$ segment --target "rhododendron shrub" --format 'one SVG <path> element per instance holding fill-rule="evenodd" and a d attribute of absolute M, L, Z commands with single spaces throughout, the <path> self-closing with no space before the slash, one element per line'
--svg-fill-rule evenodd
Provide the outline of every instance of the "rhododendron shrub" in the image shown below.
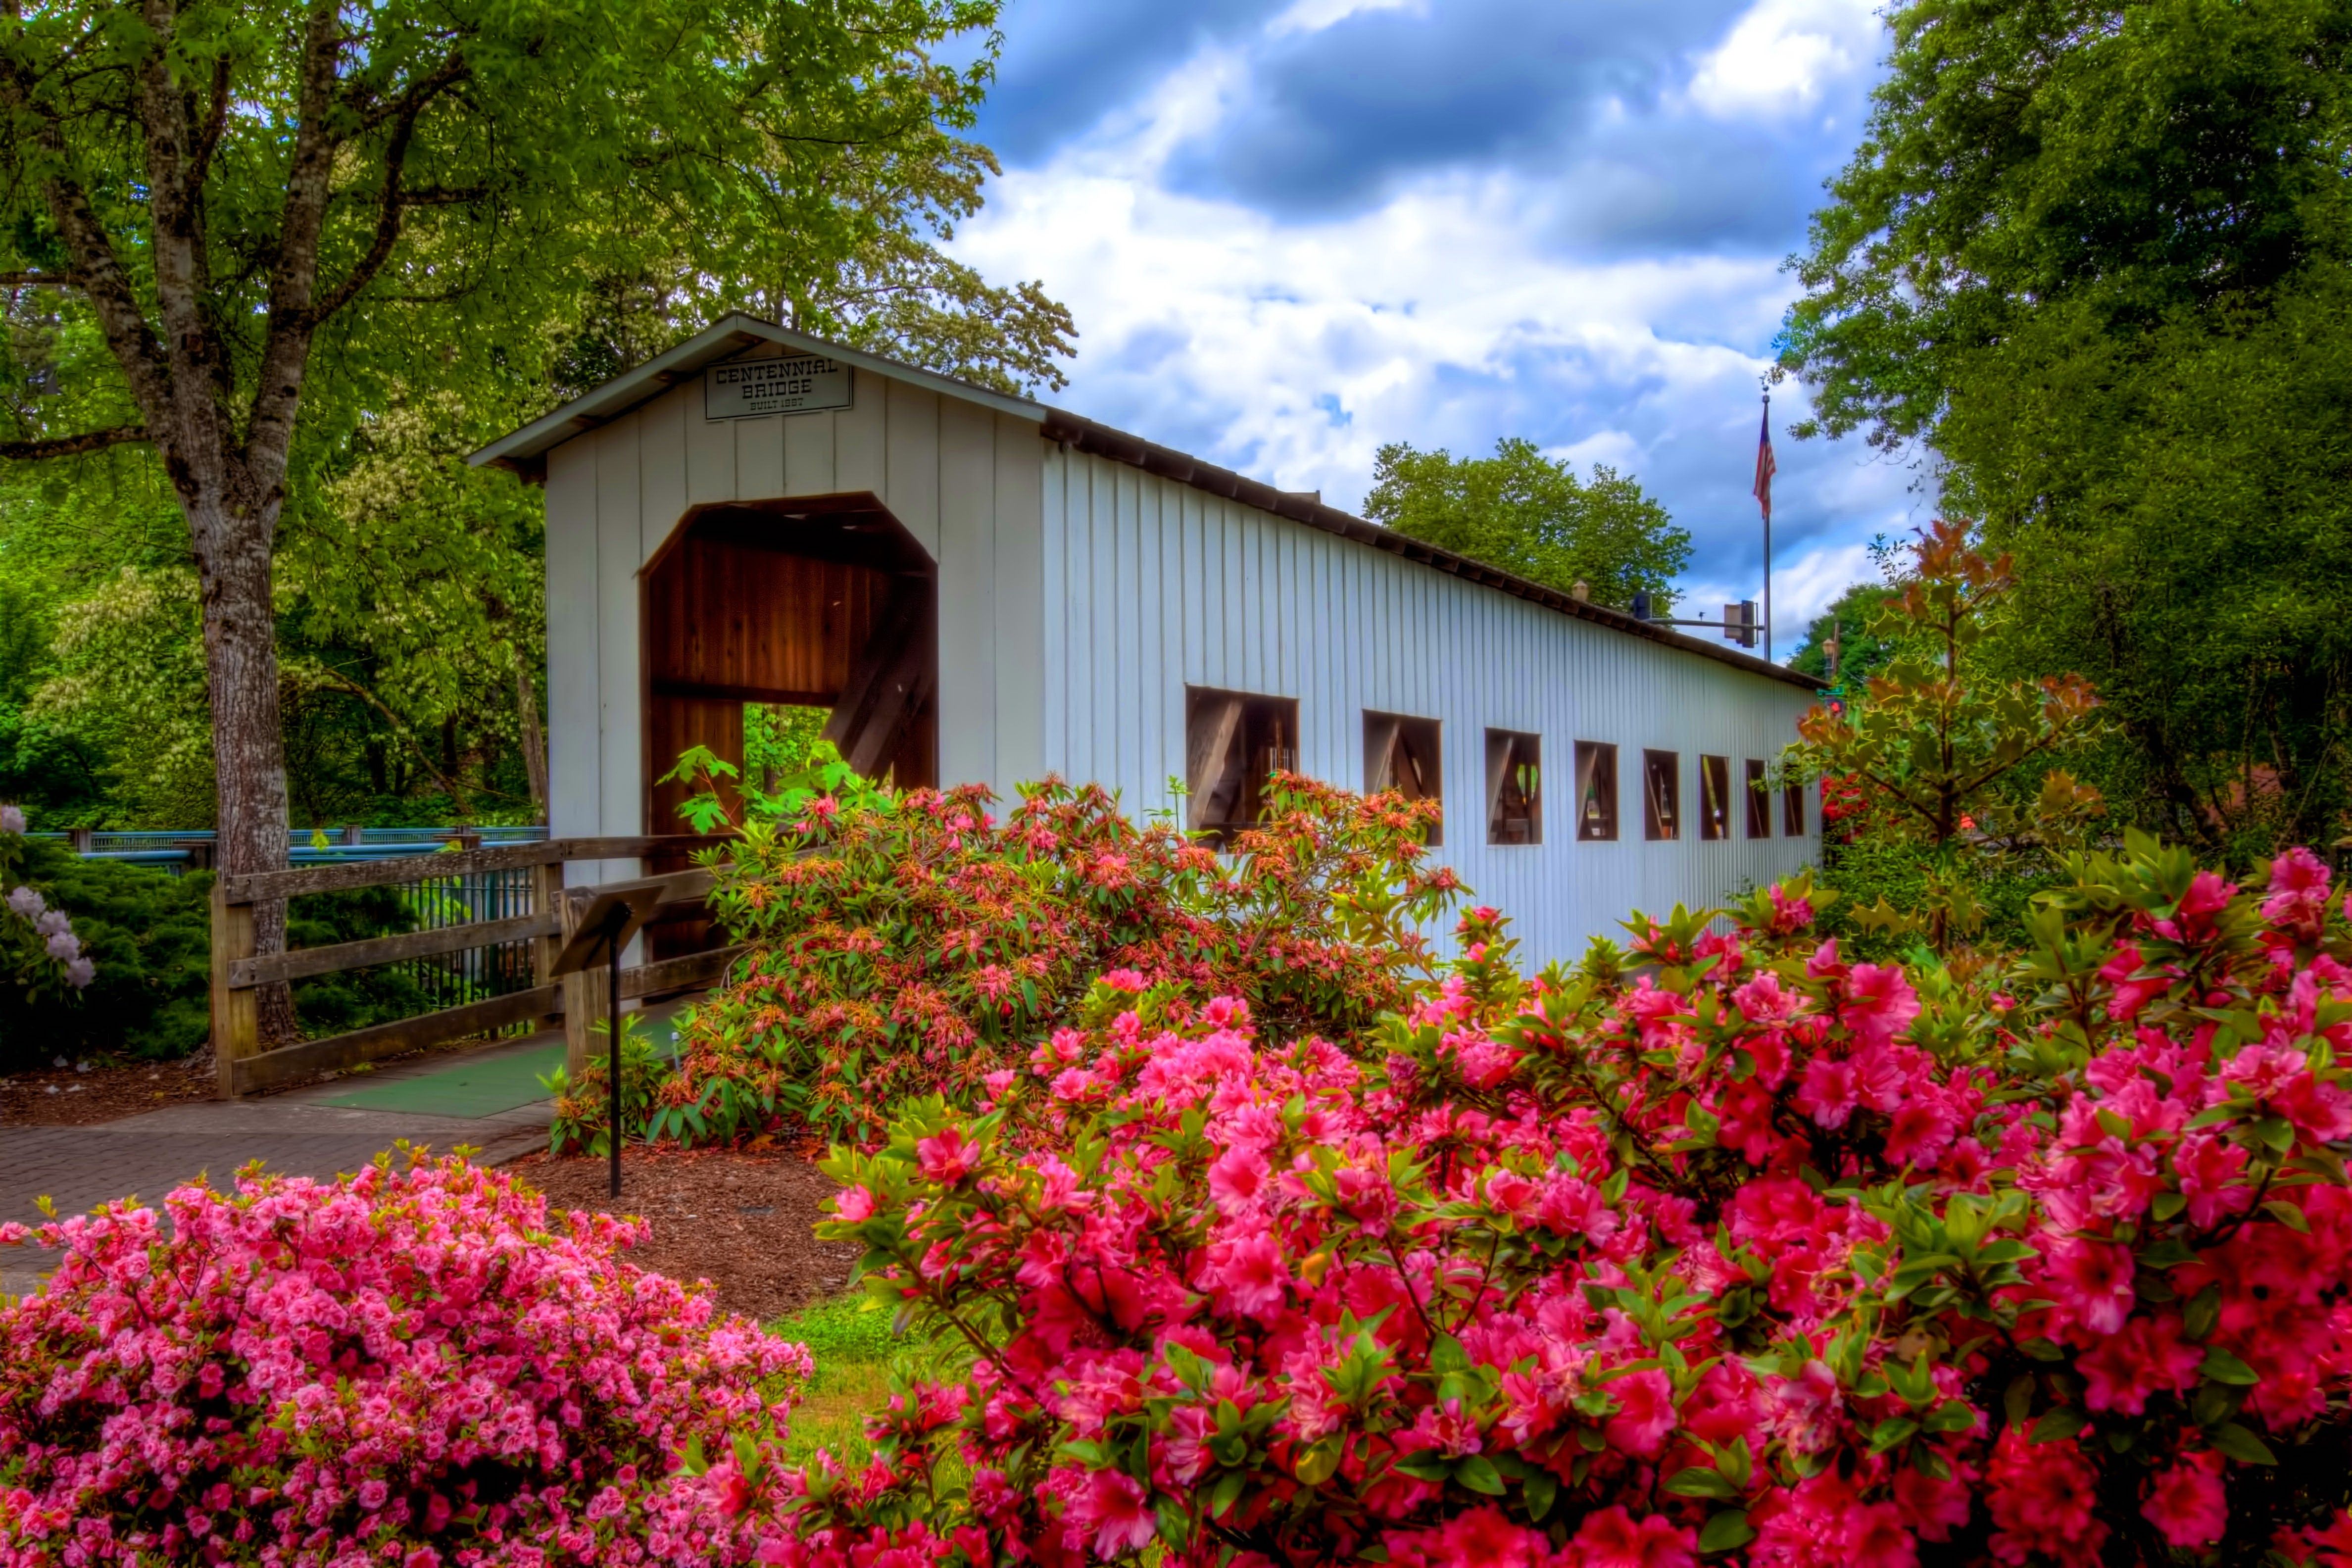
<path fill-rule="evenodd" d="M 810 1366 L 806 1351 L 716 1311 L 709 1297 L 620 1260 L 635 1227 L 601 1215 L 555 1216 L 509 1177 L 452 1159 L 393 1169 L 389 1159 L 340 1184 L 244 1174 L 231 1195 L 192 1185 L 171 1194 L 164 1215 L 126 1203 L 36 1229 L 0 1226 L 0 1242 L 61 1251 L 45 1291 L 0 1309 L 0 1564 L 533 1564 L 742 1563 L 775 1544 L 774 1513 L 749 1504 L 774 1479 L 788 1406 Z"/>
<path fill-rule="evenodd" d="M 715 854 L 714 916 L 751 952 L 714 995 L 680 1018 L 679 1069 L 660 1083 L 646 1131 L 687 1142 L 734 1139 L 795 1118 L 832 1136 L 877 1137 L 900 1100 L 930 1092 L 971 1104 L 1040 1037 L 1064 1024 L 1098 973 L 1121 970 L 1209 996 L 1237 994 L 1288 1032 L 1360 1036 L 1431 972 L 1422 924 L 1443 913 L 1454 877 L 1422 862 L 1436 807 L 1390 795 L 1361 798 L 1295 775 L 1276 775 L 1267 819 L 1223 858 L 1163 823 L 1133 825 L 1106 791 L 1050 782 L 1024 787 L 1004 820 L 992 818 L 988 790 L 872 792 L 846 809 L 820 795 L 791 822 L 744 821 L 741 839 Z M 593 1063 L 563 1105 L 568 1123 L 601 1128 L 604 1069 Z"/>
<path fill-rule="evenodd" d="M 782 1561 L 1554 1563 L 1583 1568 L 1859 1564 L 2347 1561 L 2352 1491 L 2352 1205 L 2342 1159 L 2352 1140 L 2352 942 L 2322 864 L 2297 851 L 2251 892 L 2137 838 L 2124 857 L 2081 858 L 2036 919 L 2037 948 L 1997 977 L 1852 963 L 1816 933 L 1805 882 L 1760 892 L 1727 923 L 1681 911 L 1571 972 L 1522 978 L 1495 911 L 1472 911 L 1454 973 L 1383 1026 L 1370 1054 L 1274 1031 L 1241 999 L 1193 1005 L 1176 984 L 1108 978 L 979 1115 L 936 1101 L 910 1110 L 880 1148 L 836 1152 L 837 1237 L 863 1244 L 872 1289 L 913 1321 L 969 1342 L 976 1363 L 961 1383 L 907 1385 L 874 1426 L 876 1462 L 852 1474 L 824 1462 L 782 1484 L 796 1522 Z"/>
<path fill-rule="evenodd" d="M 26 822 L 23 809 L 14 805 L 0 805 L 0 975 L 33 998 L 86 989 L 97 975 L 93 960 L 88 956 L 66 910 L 49 906 L 41 890 L 19 880 L 25 858 Z"/>

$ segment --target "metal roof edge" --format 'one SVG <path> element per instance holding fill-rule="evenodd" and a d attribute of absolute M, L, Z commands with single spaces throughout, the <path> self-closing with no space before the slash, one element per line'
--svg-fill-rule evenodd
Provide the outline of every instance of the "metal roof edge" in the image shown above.
<path fill-rule="evenodd" d="M 502 468 L 534 481 L 544 479 L 544 455 L 554 447 L 622 416 L 705 368 L 764 342 L 805 353 L 819 353 L 862 370 L 985 405 L 1015 417 L 1042 421 L 1046 411 L 1040 404 L 792 330 L 739 311 L 731 312 L 669 349 L 469 455 L 469 466 Z"/>
<path fill-rule="evenodd" d="M 1299 494 L 1289 492 L 1063 410 L 1046 406 L 1041 434 L 1044 438 L 1097 455 L 1409 559 L 1543 605 L 1568 616 L 1731 666 L 1735 668 L 1819 694 L 1819 684 L 1810 677 L 1754 656 L 1637 619 L 1629 614 L 1590 603 L 1510 573 L 1376 524 Z"/>

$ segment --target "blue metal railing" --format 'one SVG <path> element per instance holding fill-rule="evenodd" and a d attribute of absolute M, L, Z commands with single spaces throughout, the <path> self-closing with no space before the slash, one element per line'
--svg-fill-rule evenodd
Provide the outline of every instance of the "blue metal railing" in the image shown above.
<path fill-rule="evenodd" d="M 467 837 L 485 847 L 542 842 L 551 837 L 543 826 L 451 828 L 401 827 L 325 830 L 329 840 L 321 845 L 310 829 L 289 832 L 289 863 L 296 867 L 382 860 L 435 854 Z M 538 902 L 533 868 L 386 883 L 420 931 L 535 913 Z M 520 941 L 382 966 L 404 976 L 424 994 L 426 1013 L 529 988 L 535 984 L 530 942 Z M 177 876 L 199 863 L 209 864 L 216 833 L 203 830 L 101 830 L 89 833 L 81 858 L 154 867 Z M 26 836 L 53 842 L 71 840 L 72 834 L 47 831 Z M 499 1033 L 530 1032 L 528 1024 Z"/>
<path fill-rule="evenodd" d="M 462 833 L 485 847 L 546 841 L 550 831 L 542 826 L 452 828 L 395 827 L 325 830 L 329 841 L 320 845 L 314 831 L 295 829 L 289 834 L 290 865 L 299 866 L 385 859 L 437 852 Z M 216 833 L 207 830 L 97 830 L 89 835 L 89 847 L 79 851 L 84 858 L 152 865 L 177 874 L 209 858 L 204 853 L 216 841 Z M 64 842 L 74 837 L 62 831 L 27 834 L 32 838 Z"/>

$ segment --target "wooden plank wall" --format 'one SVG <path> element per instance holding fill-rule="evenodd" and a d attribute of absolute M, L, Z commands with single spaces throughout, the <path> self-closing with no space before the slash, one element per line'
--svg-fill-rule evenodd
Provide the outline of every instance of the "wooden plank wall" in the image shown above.
<path fill-rule="evenodd" d="M 1786 684 L 1593 626 L 1431 568 L 1094 456 L 1046 447 L 1043 476 L 1046 677 L 1044 749 L 1051 768 L 1118 787 L 1137 812 L 1169 806 L 1168 778 L 1184 772 L 1186 684 L 1297 699 L 1304 771 L 1353 788 L 1364 785 L 1364 711 L 1438 719 L 1448 824 L 1441 854 L 1479 895 L 1509 913 L 1531 959 L 1571 958 L 1633 910 L 1707 903 L 1811 862 L 1818 848 L 1818 823 L 1801 838 L 1696 840 L 1643 843 L 1638 814 L 1623 812 L 1616 843 L 1573 841 L 1573 741 L 1616 742 L 1623 767 L 1651 746 L 1680 752 L 1687 798 L 1696 801 L 1700 754 L 1776 760 L 1808 699 Z M 1537 847 L 1488 846 L 1481 816 L 1488 727 L 1532 733 L 1543 738 L 1545 841 Z"/>
<path fill-rule="evenodd" d="M 659 562 L 647 579 L 646 648 L 656 696 L 676 688 L 728 689 L 745 700 L 817 705 L 832 703 L 846 681 L 854 654 L 866 645 L 889 584 L 888 574 L 869 566 L 791 555 L 727 541 L 688 537 Z M 667 754 L 656 744 L 656 760 Z"/>

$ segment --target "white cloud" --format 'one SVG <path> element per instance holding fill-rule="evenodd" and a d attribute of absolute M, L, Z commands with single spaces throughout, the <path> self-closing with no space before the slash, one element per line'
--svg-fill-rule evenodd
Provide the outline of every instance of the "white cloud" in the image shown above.
<path fill-rule="evenodd" d="M 1268 37 L 1276 37 L 1323 31 L 1354 16 L 1373 12 L 1400 10 L 1416 14 L 1425 13 L 1425 0 L 1294 0 L 1293 4 L 1268 23 L 1265 30 Z"/>
<path fill-rule="evenodd" d="M 1574 260 L 1547 247 L 1559 212 L 1579 192 L 1495 168 L 1426 176 L 1369 212 L 1318 221 L 1283 221 L 1241 203 L 1176 193 L 1162 176 L 1177 148 L 1218 122 L 1247 79 L 1245 54 L 1217 45 L 1176 66 L 1153 91 L 1034 165 L 1009 170 L 953 248 L 992 278 L 1036 278 L 1070 306 L 1083 333 L 1068 387 L 1055 402 L 1344 507 L 1360 506 L 1382 441 L 1483 452 L 1501 435 L 1524 435 L 1582 465 L 1602 460 L 1637 476 L 1696 537 L 1685 602 L 1708 606 L 1759 595 L 1760 553 L 1748 484 L 1755 444 L 1757 381 L 1793 286 L 1774 255 L 1641 255 Z M 1780 437 L 1780 510 L 1788 520 L 1775 589 L 1783 657 L 1812 614 L 1870 570 L 1860 542 L 1909 523 L 1908 473 L 1873 460 L 1857 446 L 1800 445 Z M 1834 61 L 1802 44 L 1854 7 L 1842 0 L 1761 0 L 1699 70 L 1716 104 L 1734 101 L 1725 51 L 1747 33 L 1780 50 L 1777 91 L 1803 94 Z M 1283 16 L 1295 29 L 1347 14 L 1350 0 L 1301 0 Z M 1802 399 L 1788 387 L 1776 393 L 1776 425 L 1800 415 Z"/>
<path fill-rule="evenodd" d="M 1776 559 L 1772 587 L 1773 652 L 1783 661 L 1800 647 L 1811 622 L 1854 583 L 1878 580 L 1878 573 L 1863 541 L 1822 545 L 1795 557 Z M 1750 582 L 1729 588 L 1718 584 L 1685 583 L 1683 615 L 1714 618 L 1725 603 L 1759 596 L 1759 587 Z"/>
<path fill-rule="evenodd" d="M 1722 42 L 1700 59 L 1687 93 L 1691 102 L 1719 120 L 1782 115 L 1809 109 L 1819 100 L 1829 79 L 1850 76 L 1872 63 L 1882 33 L 1873 0 L 1760 0 L 1733 26 Z"/>

